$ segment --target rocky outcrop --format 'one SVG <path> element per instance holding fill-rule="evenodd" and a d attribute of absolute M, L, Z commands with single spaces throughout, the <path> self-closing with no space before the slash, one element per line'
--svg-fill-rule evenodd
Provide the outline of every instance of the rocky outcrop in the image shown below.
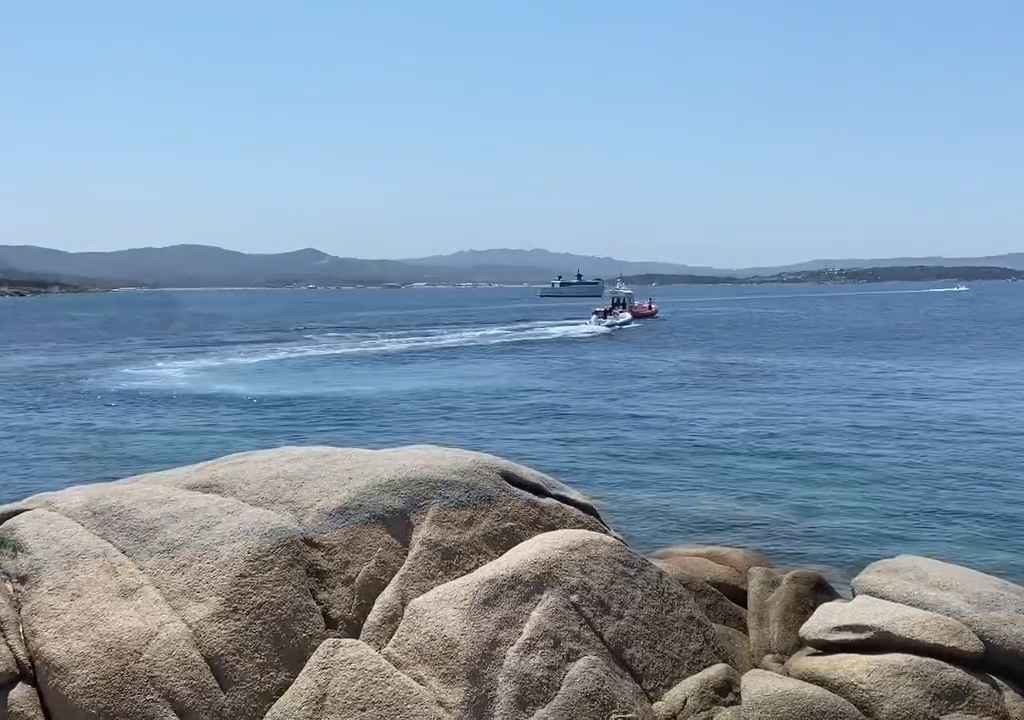
<path fill-rule="evenodd" d="M 832 601 L 819 606 L 809 620 L 800 628 L 799 635 L 805 644 L 818 649 L 842 652 L 904 652 L 968 662 L 980 659 L 984 654 L 984 646 L 977 636 L 960 622 L 938 614 L 867 596 L 862 594 L 851 601 Z"/>
<path fill-rule="evenodd" d="M 17 622 L 31 652 L 39 689 L 51 718 L 80 717 L 157 718 L 180 714 L 204 718 L 258 719 L 288 689 L 320 644 L 329 637 L 359 638 L 378 649 L 390 640 L 409 602 L 437 586 L 477 569 L 530 537 L 549 530 L 578 527 L 602 534 L 608 531 L 591 503 L 552 478 L 494 457 L 457 450 L 419 447 L 384 451 L 301 448 L 248 453 L 175 470 L 37 496 L 0 511 L 7 519 L 0 534 L 18 552 L 1 560 L 0 570 L 11 580 L 18 606 Z M 14 634 L 1 624 L 9 646 Z"/>
<path fill-rule="evenodd" d="M 690 595 L 663 573 L 613 538 L 588 531 L 566 530 L 538 535 L 473 573 L 439 587 L 411 602 L 397 633 L 382 652 L 389 661 L 426 688 L 456 717 L 528 718 L 546 709 L 553 700 L 642 714 L 650 710 L 648 698 L 658 698 L 679 681 L 723 660 L 713 624 L 703 615 Z M 623 689 L 601 699 L 580 693 L 587 684 L 566 685 L 564 671 L 585 658 L 615 683 L 597 684 L 603 694 L 616 687 Z"/>
<path fill-rule="evenodd" d="M 959 621 L 975 633 L 985 645 L 987 665 L 1008 673 L 1019 681 L 1024 681 L 1024 588 L 980 572 L 937 560 L 917 556 L 904 555 L 871 564 L 852 581 L 856 592 L 944 615 Z"/>
<path fill-rule="evenodd" d="M 550 477 L 491 456 L 430 446 L 384 451 L 296 448 L 244 454 L 185 468 L 38 496 L 0 508 L 0 720 L 166 720 L 334 720 L 342 717 L 369 720 L 743 720 L 813 718 L 820 720 L 1024 720 L 1021 669 L 1024 665 L 1024 587 L 940 561 L 904 556 L 872 564 L 854 580 L 855 599 L 843 602 L 821 574 L 810 570 L 778 571 L 756 552 L 720 547 L 675 546 L 647 561 L 612 533 L 589 501 Z"/>
<path fill-rule="evenodd" d="M 784 574 L 768 568 L 754 567 L 749 572 L 749 594 L 748 623 L 753 661 L 756 666 L 766 655 L 779 655 L 787 658 L 801 648 L 799 630 L 821 604 L 836 599 L 838 594 L 820 573 L 809 570 L 796 570 Z"/>

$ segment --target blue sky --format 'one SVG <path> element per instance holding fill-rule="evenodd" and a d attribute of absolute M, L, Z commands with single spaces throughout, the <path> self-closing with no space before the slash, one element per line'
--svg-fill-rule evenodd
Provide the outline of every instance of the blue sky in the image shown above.
<path fill-rule="evenodd" d="M 601 2 L 544 3 L 410 2 L 18 3 L 5 7 L 0 39 L 0 243 L 30 243 L 75 250 L 198 242 L 265 252 L 312 246 L 347 256 L 401 257 L 486 247 L 531 247 L 725 266 L 779 263 L 817 257 L 986 254 L 1024 249 L 1024 2 Z"/>

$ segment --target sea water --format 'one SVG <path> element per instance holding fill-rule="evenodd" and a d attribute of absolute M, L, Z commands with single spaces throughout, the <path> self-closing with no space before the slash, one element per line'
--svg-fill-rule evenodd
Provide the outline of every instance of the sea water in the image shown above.
<path fill-rule="evenodd" d="M 250 449 L 296 444 L 380 447 L 433 442 L 492 452 L 548 472 L 592 497 L 612 525 L 642 552 L 670 543 L 714 543 L 759 547 L 782 564 L 829 567 L 842 579 L 874 559 L 902 552 L 930 554 L 1024 582 L 1024 284 L 978 283 L 963 293 L 940 284 L 638 288 L 639 295 L 655 294 L 663 316 L 613 331 L 584 324 L 595 301 L 538 299 L 531 288 L 141 291 L 0 300 L 0 502 L 80 483 L 109 480 Z"/>

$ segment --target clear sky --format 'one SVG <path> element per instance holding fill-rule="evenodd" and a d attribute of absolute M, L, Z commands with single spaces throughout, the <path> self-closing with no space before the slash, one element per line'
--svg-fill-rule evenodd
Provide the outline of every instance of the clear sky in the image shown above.
<path fill-rule="evenodd" d="M 897 2 L 632 2 L 593 0 L 574 2 L 223 2 L 8 3 L 0 27 L 0 243 L 30 243 L 75 250 L 196 242 L 252 251 L 277 251 L 312 246 L 340 255 L 398 258 L 485 247 L 530 247 L 725 266 L 779 263 L 818 257 L 983 254 L 1024 250 L 1024 2 L 904 0 Z"/>

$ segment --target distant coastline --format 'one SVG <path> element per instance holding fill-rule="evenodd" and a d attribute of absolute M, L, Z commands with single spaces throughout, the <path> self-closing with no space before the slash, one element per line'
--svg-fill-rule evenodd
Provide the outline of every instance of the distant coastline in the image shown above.
<path fill-rule="evenodd" d="M 1024 271 L 1001 267 L 981 266 L 888 266 L 865 268 L 833 268 L 792 272 L 785 272 L 768 275 L 746 277 L 728 276 L 661 274 L 630 275 L 624 278 L 627 282 L 637 285 L 726 284 L 856 284 L 890 282 L 913 282 L 1002 280 L 1013 281 L 1024 279 Z"/>
<path fill-rule="evenodd" d="M 604 278 L 607 283 L 622 275 L 635 284 L 837 283 L 924 280 L 1016 279 L 1024 270 L 1024 252 L 973 258 L 911 258 L 814 260 L 787 266 L 727 269 L 534 250 L 470 250 L 445 255 L 399 260 L 378 260 L 335 256 L 312 248 L 272 254 L 246 253 L 205 245 L 180 245 L 102 252 L 71 252 L 29 245 L 0 245 L 0 275 L 22 294 L 40 294 L 43 285 L 62 292 L 98 289 L 141 288 L 309 287 L 326 288 L 381 287 L 493 287 L 546 284 L 554 277 L 579 270 L 587 277 Z"/>
<path fill-rule="evenodd" d="M 751 277 L 654 273 L 623 276 L 624 281 L 635 286 L 709 285 L 840 285 L 894 282 L 934 282 L 1017 281 L 1024 280 L 1024 271 L 1009 268 L 982 266 L 894 266 L 884 267 L 812 270 Z M 363 290 L 430 289 L 534 288 L 543 286 L 535 282 L 472 282 L 357 283 L 353 284 L 311 283 L 300 282 L 235 285 L 150 286 L 142 284 L 129 286 L 109 286 L 80 285 L 47 278 L 15 279 L 0 277 L 0 297 L 15 297 L 102 292 L 239 291 L 254 290 L 327 290 L 340 291 Z"/>

